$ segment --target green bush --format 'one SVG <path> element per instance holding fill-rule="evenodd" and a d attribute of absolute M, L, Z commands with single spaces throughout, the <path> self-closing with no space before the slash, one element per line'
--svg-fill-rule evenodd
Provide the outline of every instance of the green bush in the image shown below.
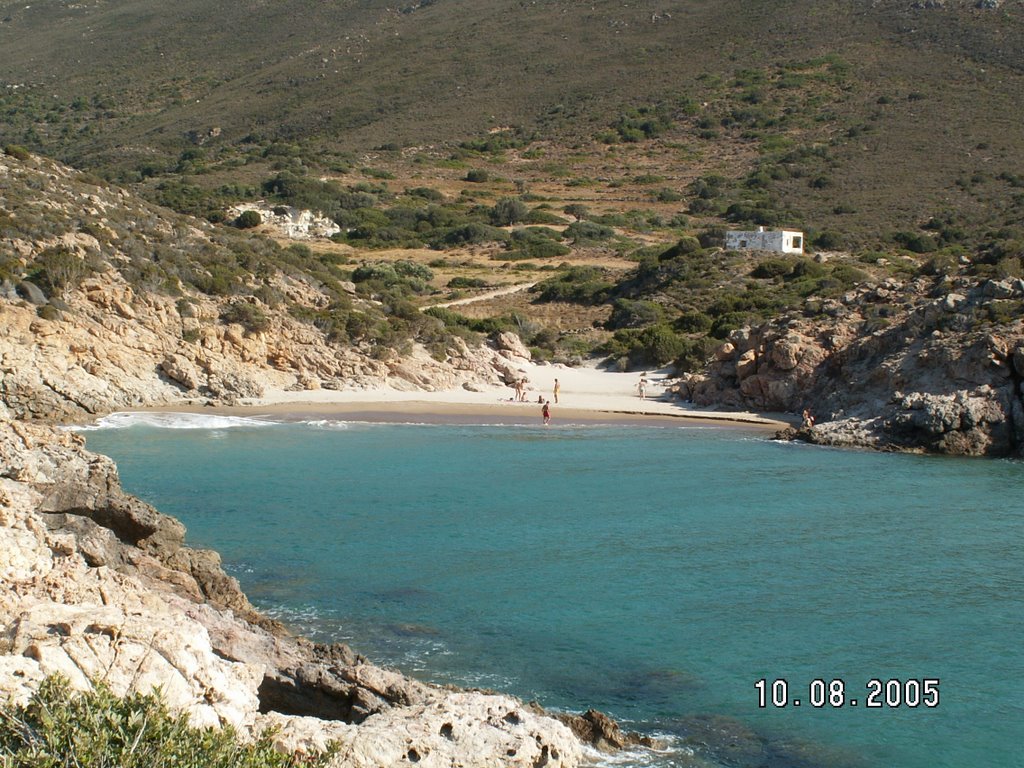
<path fill-rule="evenodd" d="M 612 284 L 606 279 L 603 271 L 598 267 L 581 266 L 571 268 L 560 276 L 541 282 L 533 289 L 540 294 L 539 301 L 562 301 L 589 305 L 601 303 L 607 296 Z"/>
<path fill-rule="evenodd" d="M 465 176 L 466 181 L 474 183 L 484 183 L 488 181 L 490 177 L 490 175 L 488 171 L 484 169 L 470 169 Z"/>
<path fill-rule="evenodd" d="M 405 194 L 409 196 L 421 198 L 433 202 L 439 202 L 444 200 L 444 194 L 441 192 L 435 189 L 427 187 L 418 187 L 406 190 Z"/>
<path fill-rule="evenodd" d="M 81 280 L 94 270 L 82 257 L 63 246 L 55 246 L 45 250 L 37 257 L 35 267 L 29 273 L 30 280 L 41 286 L 47 296 L 54 296 L 77 287 Z"/>
<path fill-rule="evenodd" d="M 937 245 L 934 239 L 930 236 L 922 233 L 901 231 L 893 233 L 892 238 L 894 242 L 915 253 L 929 253 L 937 250 Z"/>
<path fill-rule="evenodd" d="M 283 755 L 274 749 L 270 736 L 266 734 L 251 743 L 244 743 L 230 726 L 217 730 L 191 727 L 186 714 L 172 715 L 158 694 L 134 694 L 118 699 L 104 684 L 96 684 L 92 691 L 75 694 L 64 678 L 52 677 L 45 680 L 27 705 L 7 708 L 0 720 L 0 764 L 28 768 L 68 768 L 72 766 L 115 766 L 122 768 L 295 768 L 301 767 L 320 768 L 328 764 L 331 754 Z"/>
<path fill-rule="evenodd" d="M 616 332 L 611 340 L 601 350 L 612 358 L 622 361 L 627 368 L 648 367 L 656 367 L 675 362 L 688 348 L 687 340 L 678 334 L 669 326 L 662 324 L 656 324 L 643 329 L 623 329 Z"/>
<path fill-rule="evenodd" d="M 794 265 L 794 261 L 789 259 L 781 258 L 770 258 L 761 262 L 752 270 L 751 275 L 756 278 L 763 279 L 771 279 L 788 275 L 793 271 Z"/>
<path fill-rule="evenodd" d="M 568 238 L 577 243 L 589 241 L 601 241 L 610 239 L 614 234 L 614 230 L 610 227 L 599 224 L 589 221 L 577 221 L 567 227 L 564 234 L 566 238 Z"/>
<path fill-rule="evenodd" d="M 450 279 L 447 284 L 447 287 L 453 289 L 462 289 L 485 288 L 490 285 L 485 280 L 478 278 L 471 278 L 459 276 Z"/>
<path fill-rule="evenodd" d="M 579 203 L 567 204 L 563 209 L 563 212 L 573 217 L 577 221 L 581 221 L 589 216 L 589 209 L 584 205 Z"/>
<path fill-rule="evenodd" d="M 446 232 L 439 242 L 440 245 L 453 245 L 478 244 L 486 242 L 507 242 L 508 234 L 503 230 L 477 222 L 473 222 Z"/>
<path fill-rule="evenodd" d="M 954 255 L 940 251 L 928 259 L 920 268 L 920 272 L 925 275 L 934 276 L 955 274 L 959 268 L 959 261 Z"/>
<path fill-rule="evenodd" d="M 250 229 L 259 226 L 262 222 L 262 218 L 259 212 L 252 210 L 246 210 L 239 215 L 235 221 L 235 226 L 241 229 Z"/>
<path fill-rule="evenodd" d="M 13 144 L 9 144 L 4 147 L 5 154 L 23 162 L 30 160 L 31 156 L 30 153 L 24 146 Z"/>
<path fill-rule="evenodd" d="M 491 210 L 489 214 L 491 224 L 498 227 L 509 226 L 523 221 L 529 212 L 528 208 L 521 200 L 514 198 L 501 198 Z"/>
<path fill-rule="evenodd" d="M 250 332 L 262 332 L 270 329 L 270 319 L 260 306 L 244 300 L 236 300 L 221 310 L 220 319 L 226 323 L 236 323 L 241 325 Z"/>
<path fill-rule="evenodd" d="M 606 327 L 610 329 L 639 328 L 660 322 L 665 314 L 662 306 L 650 300 L 633 300 L 620 298 L 615 300 L 610 317 L 606 323 Z"/>
<path fill-rule="evenodd" d="M 570 249 L 558 242 L 559 234 L 553 230 L 538 227 L 529 229 L 521 228 L 512 231 L 510 238 L 510 245 L 513 250 L 512 253 L 500 255 L 512 260 L 517 260 L 533 258 L 549 258 L 563 256 L 569 253 Z"/>

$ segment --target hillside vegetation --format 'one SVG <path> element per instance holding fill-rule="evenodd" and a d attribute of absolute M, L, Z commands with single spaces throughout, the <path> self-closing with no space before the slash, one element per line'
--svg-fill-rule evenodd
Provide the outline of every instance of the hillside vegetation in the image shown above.
<path fill-rule="evenodd" d="M 208 191 L 233 183 L 256 187 L 280 168 L 317 175 L 417 162 L 420 170 L 484 153 L 488 161 L 521 163 L 543 141 L 543 159 L 587 184 L 615 181 L 613 174 L 563 161 L 579 155 L 615 166 L 637 164 L 650 153 L 668 192 L 691 201 L 690 178 L 723 176 L 722 195 L 701 211 L 735 220 L 780 222 L 828 232 L 857 244 L 912 230 L 933 219 L 958 239 L 1021 219 L 1024 131 L 1017 117 L 1024 99 L 1024 13 L 1019 3 L 945 3 L 775 1 L 577 3 L 553 1 L 493 5 L 453 0 L 401 4 L 300 0 L 286 4 L 135 0 L 114 2 L 44 0 L 31 4 L 0 2 L 0 138 L 125 181 L 180 177 Z"/>

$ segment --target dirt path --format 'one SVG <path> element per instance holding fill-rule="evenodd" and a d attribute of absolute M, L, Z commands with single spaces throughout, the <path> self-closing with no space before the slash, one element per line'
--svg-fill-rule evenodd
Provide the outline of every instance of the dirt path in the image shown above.
<path fill-rule="evenodd" d="M 435 307 L 446 308 L 474 303 L 527 290 L 536 285 L 539 281 L 514 284 L 466 298 L 453 301 L 433 304 L 422 308 L 424 309 Z"/>

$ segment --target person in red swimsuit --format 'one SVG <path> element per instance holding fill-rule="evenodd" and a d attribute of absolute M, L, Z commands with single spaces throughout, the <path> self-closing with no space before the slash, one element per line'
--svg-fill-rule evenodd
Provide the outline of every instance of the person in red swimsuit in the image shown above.
<path fill-rule="evenodd" d="M 543 423 L 547 426 L 550 422 L 550 401 L 545 401 L 542 409 Z"/>

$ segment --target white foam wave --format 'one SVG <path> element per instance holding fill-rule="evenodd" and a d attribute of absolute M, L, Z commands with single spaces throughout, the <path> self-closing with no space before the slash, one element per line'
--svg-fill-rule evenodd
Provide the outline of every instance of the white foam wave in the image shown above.
<path fill-rule="evenodd" d="M 137 426 L 145 426 L 164 429 L 200 430 L 218 430 L 242 427 L 262 427 L 271 426 L 277 423 L 258 417 L 246 417 L 191 413 L 163 412 L 118 412 L 100 418 L 94 424 L 74 427 L 75 431 L 87 431 L 103 429 L 125 429 Z"/>
<path fill-rule="evenodd" d="M 347 430 L 351 425 L 347 422 L 338 420 L 322 419 L 317 420 L 311 420 L 296 422 L 310 428 L 326 430 Z"/>
<path fill-rule="evenodd" d="M 584 746 L 584 755 L 586 763 L 594 768 L 672 768 L 696 765 L 693 761 L 695 753 L 691 748 L 680 744 L 677 738 L 663 734 L 651 734 L 654 738 L 666 744 L 665 749 L 657 749 L 642 747 L 633 747 L 610 753 L 601 751 L 591 746 Z"/>

